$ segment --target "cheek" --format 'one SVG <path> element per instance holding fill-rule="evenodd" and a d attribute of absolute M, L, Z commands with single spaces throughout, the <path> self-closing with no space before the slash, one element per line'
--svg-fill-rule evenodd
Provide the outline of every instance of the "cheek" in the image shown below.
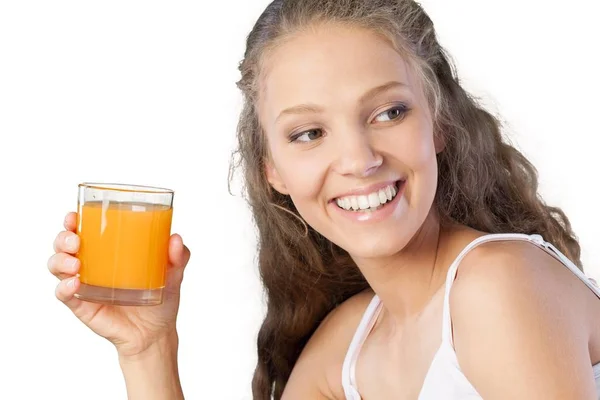
<path fill-rule="evenodd" d="M 411 137 L 411 142 L 406 147 L 411 149 L 411 151 L 408 159 L 415 174 L 429 172 L 432 170 L 437 170 L 436 153 L 432 134 L 426 132 L 422 132 L 418 135 L 415 135 L 415 137 Z"/>
<path fill-rule="evenodd" d="M 432 168 L 436 169 L 436 154 L 431 125 L 426 118 L 412 118 L 404 124 L 400 126 L 399 131 L 390 135 L 384 135 L 385 141 L 381 145 L 381 149 L 387 149 L 392 158 L 401 162 L 410 174 L 417 174 L 428 171 Z"/>
<path fill-rule="evenodd" d="M 317 199 L 321 192 L 328 168 L 326 161 L 307 154 L 300 154 L 296 151 L 280 151 L 276 160 L 274 160 L 281 178 L 285 184 L 289 194 L 296 205 L 300 209 L 302 203 Z"/>
<path fill-rule="evenodd" d="M 313 158 L 309 162 L 308 157 L 303 158 L 288 158 L 285 162 L 286 168 L 284 174 L 284 180 L 287 186 L 288 192 L 299 214 L 309 225 L 320 231 L 320 217 L 321 203 L 325 202 L 322 191 L 327 171 L 325 162 Z"/>
<path fill-rule="evenodd" d="M 384 144 L 386 149 L 393 149 L 388 153 L 392 163 L 398 163 L 395 167 L 408 174 L 409 184 L 406 189 L 405 198 L 411 208 L 427 210 L 431 205 L 436 192 L 438 175 L 437 156 L 431 128 L 427 120 L 414 119 L 403 125 L 397 135 L 392 135 L 388 142 Z"/>

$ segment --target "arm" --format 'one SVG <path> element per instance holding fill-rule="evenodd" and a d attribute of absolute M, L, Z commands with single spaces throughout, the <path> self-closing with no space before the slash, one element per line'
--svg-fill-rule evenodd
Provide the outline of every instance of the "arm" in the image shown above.
<path fill-rule="evenodd" d="M 335 315 L 337 310 L 333 310 L 323 321 L 307 343 L 293 368 L 292 372 L 283 392 L 282 400 L 302 400 L 306 399 L 317 400 L 328 400 L 334 398 L 329 387 L 327 380 L 327 366 L 331 365 L 332 361 L 335 356 L 335 351 L 332 351 L 332 347 L 327 345 L 331 340 L 331 331 L 337 319 Z"/>
<path fill-rule="evenodd" d="M 450 298 L 456 352 L 461 369 L 484 399 L 597 399 L 588 346 L 590 335 L 590 324 L 585 314 L 581 295 L 584 291 L 584 285 L 560 263 L 534 246 L 524 243 L 496 243 L 484 248 L 470 259 L 460 272 Z"/>
<path fill-rule="evenodd" d="M 369 290 L 353 296 L 328 314 L 308 341 L 293 369 L 282 396 L 282 400 L 324 400 L 345 398 L 342 386 L 342 366 L 347 350 L 364 311 L 372 298 L 373 292 Z"/>
<path fill-rule="evenodd" d="M 323 387 L 326 386 L 325 379 L 323 379 L 324 373 L 324 369 L 320 368 L 323 364 L 316 362 L 318 350 L 309 350 L 309 352 L 303 352 L 295 366 L 286 385 L 282 396 L 282 400 L 303 400 L 307 399 L 316 400 L 329 400 L 334 398 L 325 394 L 327 390 Z"/>
<path fill-rule="evenodd" d="M 179 379 L 177 360 L 178 339 L 177 334 L 173 334 L 155 343 L 141 354 L 125 357 L 118 357 L 126 383 L 128 400 L 179 400 L 184 398 Z"/>

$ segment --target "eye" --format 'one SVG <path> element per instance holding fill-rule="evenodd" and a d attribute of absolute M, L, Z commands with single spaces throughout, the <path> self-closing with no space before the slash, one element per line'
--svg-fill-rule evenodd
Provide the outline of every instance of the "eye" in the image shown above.
<path fill-rule="evenodd" d="M 402 119 L 409 110 L 405 105 L 399 105 L 391 108 L 377 115 L 374 120 L 378 122 L 386 122 L 398 120 Z"/>
<path fill-rule="evenodd" d="M 290 137 L 290 142 L 310 142 L 318 139 L 322 137 L 324 132 L 320 129 L 313 129 L 295 134 Z"/>

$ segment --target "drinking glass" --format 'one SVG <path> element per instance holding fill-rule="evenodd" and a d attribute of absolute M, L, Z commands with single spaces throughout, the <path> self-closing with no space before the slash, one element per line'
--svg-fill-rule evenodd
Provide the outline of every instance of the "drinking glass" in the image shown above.
<path fill-rule="evenodd" d="M 174 194 L 173 190 L 137 185 L 90 183 L 81 183 L 79 187 L 76 233 L 80 236 L 80 248 L 76 256 L 80 261 L 79 279 L 81 284 L 75 296 L 83 300 L 105 304 L 124 305 L 156 305 L 162 303 L 168 257 L 168 248 L 173 210 L 172 206 Z"/>

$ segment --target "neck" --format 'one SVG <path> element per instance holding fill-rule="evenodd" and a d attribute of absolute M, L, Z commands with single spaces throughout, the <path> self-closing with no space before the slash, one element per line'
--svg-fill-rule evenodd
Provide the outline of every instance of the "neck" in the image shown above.
<path fill-rule="evenodd" d="M 439 219 L 435 213 L 431 212 L 420 229 L 402 251 L 389 257 L 373 259 L 354 259 L 369 284 L 385 305 L 386 310 L 392 318 L 401 321 L 418 315 L 425 307 L 434 295 L 444 284 L 448 267 L 441 256 L 440 249 L 445 237 L 444 231 L 440 226 Z"/>

